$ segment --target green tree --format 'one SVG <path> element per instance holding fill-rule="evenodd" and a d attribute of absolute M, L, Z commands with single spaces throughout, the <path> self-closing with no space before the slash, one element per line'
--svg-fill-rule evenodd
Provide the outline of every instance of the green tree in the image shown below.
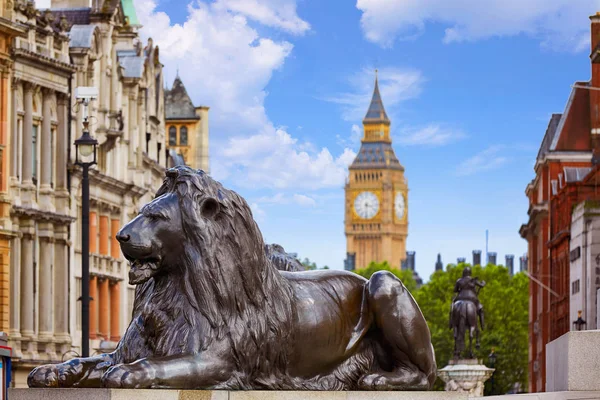
<path fill-rule="evenodd" d="M 478 266 L 472 267 L 472 275 L 486 282 L 486 286 L 481 290 L 479 298 L 484 307 L 485 317 L 485 331 L 480 332 L 481 346 L 479 352 L 473 347 L 477 357 L 488 364 L 488 357 L 493 347 L 497 356 L 494 377 L 494 393 L 491 392 L 491 380 L 486 381 L 485 394 L 501 394 L 511 390 L 516 382 L 527 388 L 528 354 L 528 277 L 521 272 L 511 277 L 506 267 L 489 264 L 485 267 Z M 431 332 L 438 368 L 443 368 L 453 356 L 454 339 L 449 326 L 449 314 L 455 281 L 462 276 L 462 272 L 467 263 L 457 265 L 449 265 L 445 271 L 436 271 L 427 283 L 413 294 L 416 299 L 428 323 Z M 443 391 L 443 383 L 438 379 L 436 388 Z M 465 336 L 467 343 L 469 338 Z"/>
<path fill-rule="evenodd" d="M 300 261 L 303 266 L 304 266 L 306 270 L 315 270 L 319 269 L 326 270 L 330 268 L 326 265 L 321 268 L 318 268 L 315 262 L 311 262 L 308 258 L 305 257 L 304 260 Z"/>
<path fill-rule="evenodd" d="M 372 262 L 365 268 L 355 270 L 354 272 L 368 279 L 376 272 L 382 270 L 389 271 L 400 279 L 408 290 L 413 294 L 417 290 L 417 286 L 416 282 L 413 277 L 412 271 L 406 270 L 402 270 L 391 267 L 387 261 L 380 263 Z"/>

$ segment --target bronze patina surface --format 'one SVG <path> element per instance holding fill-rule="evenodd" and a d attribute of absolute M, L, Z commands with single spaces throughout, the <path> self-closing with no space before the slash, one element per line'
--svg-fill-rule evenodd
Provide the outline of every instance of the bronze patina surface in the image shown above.
<path fill-rule="evenodd" d="M 29 374 L 29 387 L 95 387 L 124 388 L 232 389 L 334 390 L 428 390 L 436 378 L 436 364 L 428 327 L 419 307 L 398 278 L 386 271 L 377 272 L 368 280 L 350 272 L 333 270 L 293 272 L 298 265 L 286 262 L 284 250 L 266 246 L 245 200 L 201 171 L 181 166 L 171 169 L 153 201 L 142 208 L 140 214 L 121 229 L 117 236 L 123 253 L 131 264 L 129 282 L 137 285 L 132 320 L 114 353 L 94 357 L 73 359 L 64 363 L 38 367 Z"/>
<path fill-rule="evenodd" d="M 450 329 L 453 329 L 454 337 L 454 355 L 456 359 L 460 358 L 465 348 L 465 333 L 469 333 L 469 342 L 468 357 L 473 359 L 472 340 L 475 335 L 477 350 L 480 346 L 478 317 L 481 325 L 481 330 L 484 330 L 484 318 L 483 307 L 478 298 L 479 290 L 485 286 L 485 281 L 481 281 L 477 278 L 471 276 L 471 267 L 465 267 L 463 271 L 463 276 L 456 281 L 455 287 L 454 291 L 457 293 L 452 303 L 450 315 Z"/>

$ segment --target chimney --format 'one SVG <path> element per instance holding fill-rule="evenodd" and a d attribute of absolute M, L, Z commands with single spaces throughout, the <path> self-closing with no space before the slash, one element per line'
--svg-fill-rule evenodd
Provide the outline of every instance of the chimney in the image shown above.
<path fill-rule="evenodd" d="M 489 252 L 488 255 L 488 262 L 489 264 L 498 265 L 496 264 L 497 260 L 497 253 L 495 252 Z"/>
<path fill-rule="evenodd" d="M 406 252 L 407 258 L 407 268 L 410 270 L 415 271 L 415 254 L 417 254 L 413 251 L 408 251 Z"/>
<path fill-rule="evenodd" d="M 462 263 L 466 263 L 466 258 L 460 257 L 458 258 L 457 259 L 457 265 Z"/>
<path fill-rule="evenodd" d="M 506 264 L 505 266 L 508 268 L 510 276 L 513 276 L 514 272 L 514 255 L 507 255 L 505 256 Z"/>
<path fill-rule="evenodd" d="M 527 254 L 525 254 L 521 257 L 520 258 L 520 272 L 524 272 L 528 270 L 528 265 L 527 267 L 528 259 Z"/>
<path fill-rule="evenodd" d="M 473 266 L 480 265 L 481 265 L 481 250 L 473 250 L 472 255 L 473 262 L 472 263 Z"/>
<path fill-rule="evenodd" d="M 344 269 L 349 271 L 353 271 L 355 268 L 355 254 L 357 253 L 348 253 L 347 251 L 347 256 L 345 260 L 344 261 Z"/>
<path fill-rule="evenodd" d="M 591 137 L 591 145 L 593 153 L 592 164 L 597 165 L 600 161 L 600 91 L 596 90 L 588 90 L 589 94 Z M 590 17 L 591 23 L 591 86 L 594 88 L 600 88 L 600 52 L 598 47 L 600 43 L 600 11 L 594 15 Z M 586 90 L 584 89 L 573 89 L 576 90 Z"/>
<path fill-rule="evenodd" d="M 441 254 L 438 253 L 436 265 L 435 263 L 435 271 L 442 271 L 443 269 L 443 264 L 441 258 Z"/>

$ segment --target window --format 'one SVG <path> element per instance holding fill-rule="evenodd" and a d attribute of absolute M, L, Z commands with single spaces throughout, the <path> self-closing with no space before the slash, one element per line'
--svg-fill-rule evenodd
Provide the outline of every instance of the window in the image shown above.
<path fill-rule="evenodd" d="M 38 156 L 37 148 L 38 130 L 38 126 L 34 124 L 32 131 L 32 179 L 34 184 L 37 184 L 38 172 L 37 174 Z"/>
<path fill-rule="evenodd" d="M 185 146 L 187 146 L 188 142 L 188 131 L 187 127 L 184 126 L 180 128 L 180 145 Z"/>
<path fill-rule="evenodd" d="M 177 130 L 175 126 L 171 126 L 169 129 L 169 146 L 176 146 L 177 144 Z"/>
<path fill-rule="evenodd" d="M 579 293 L 580 289 L 580 281 L 579 279 L 573 282 L 572 283 L 572 293 L 573 295 L 577 293 Z"/>

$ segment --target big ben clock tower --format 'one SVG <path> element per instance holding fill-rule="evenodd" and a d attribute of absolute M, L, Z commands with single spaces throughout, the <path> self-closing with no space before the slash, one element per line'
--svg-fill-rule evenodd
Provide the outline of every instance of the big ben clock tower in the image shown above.
<path fill-rule="evenodd" d="M 400 268 L 401 263 L 406 257 L 406 240 L 408 232 L 408 188 L 403 168 L 394 152 L 390 135 L 390 122 L 383 105 L 376 76 L 374 90 L 371 102 L 363 122 L 364 133 L 358 154 L 349 168 L 349 176 L 345 188 L 345 232 L 347 240 L 347 254 L 354 259 L 354 268 L 365 268 L 371 261 L 380 262 L 387 261 L 393 268 Z"/>

